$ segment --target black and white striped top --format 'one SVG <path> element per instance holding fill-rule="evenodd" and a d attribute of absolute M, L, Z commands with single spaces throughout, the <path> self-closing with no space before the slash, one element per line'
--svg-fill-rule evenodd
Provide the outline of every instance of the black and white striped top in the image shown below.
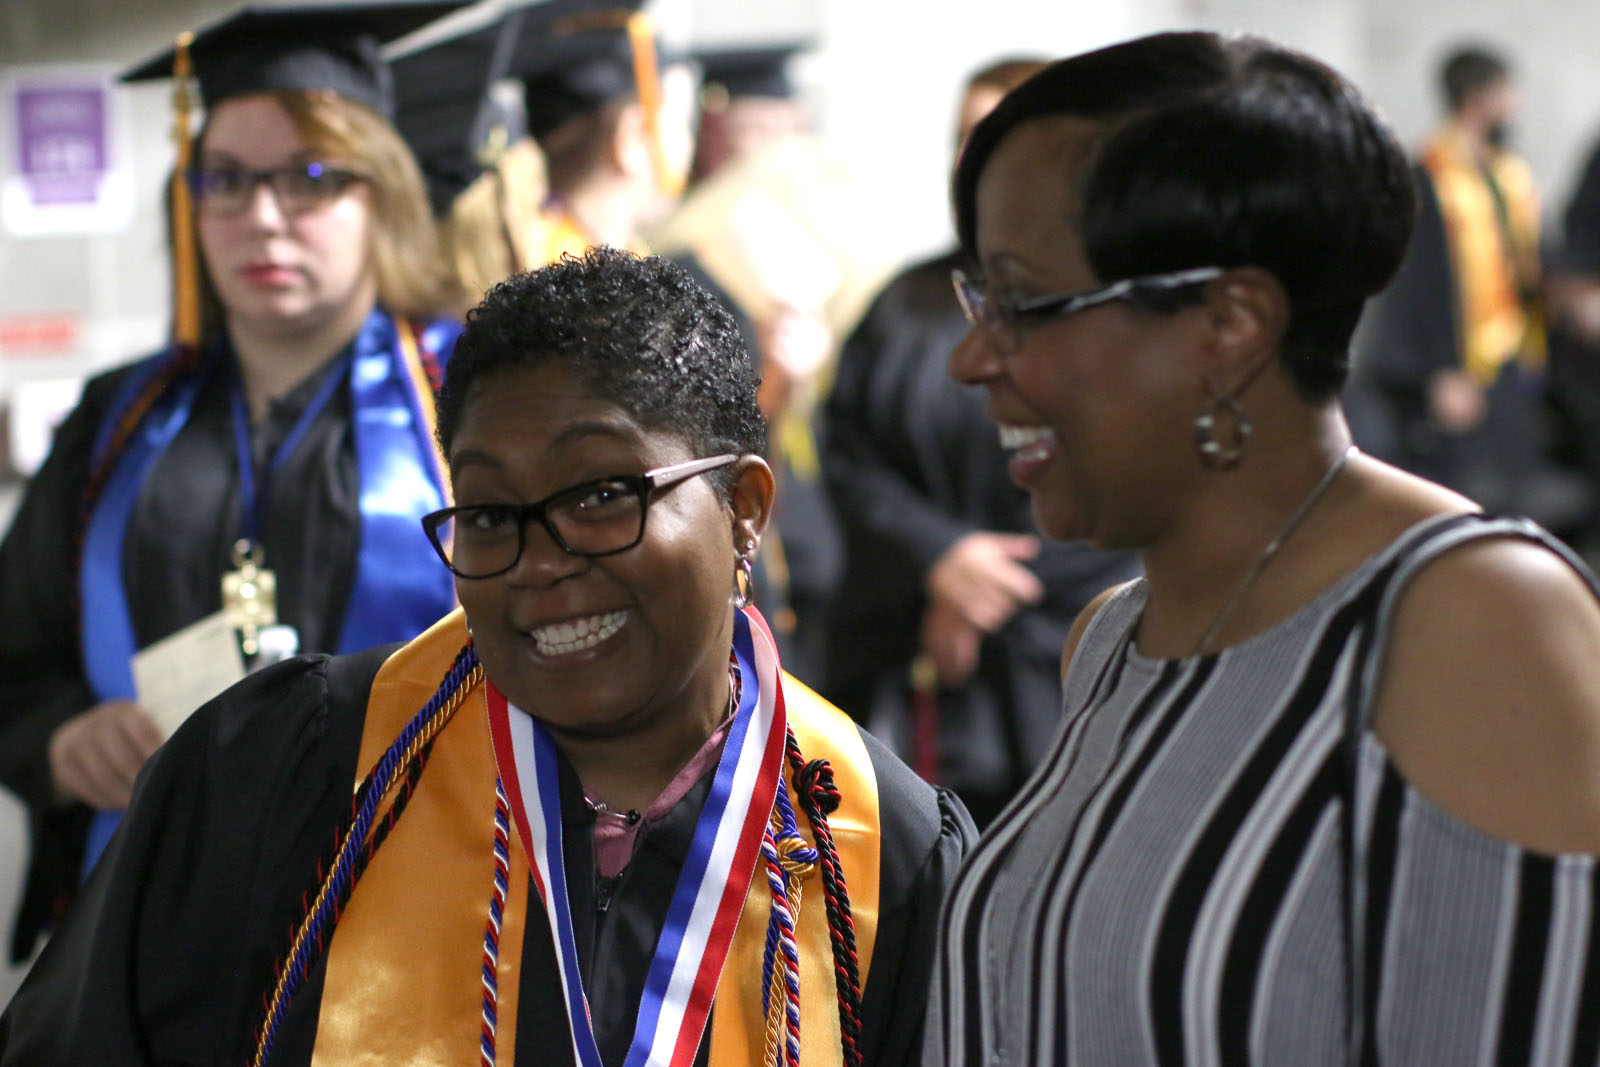
<path fill-rule="evenodd" d="M 926 1064 L 1126 1065 L 1569 1064 L 1600 1063 L 1600 884 L 1594 856 L 1538 856 L 1470 829 L 1407 787 L 1368 728 L 1387 625 L 1398 595 L 1419 566 L 1464 540 L 1504 534 L 1534 538 L 1566 554 L 1530 522 L 1458 515 L 1421 523 L 1282 624 L 1219 654 L 1169 661 L 1141 657 L 1132 640 L 1147 592 L 1140 582 L 1114 595 L 1089 624 L 1067 678 L 1064 722 L 1050 757 L 973 852 L 947 901 L 927 1033 Z M 1360 784 L 1354 809 L 1345 803 L 1352 777 Z"/>

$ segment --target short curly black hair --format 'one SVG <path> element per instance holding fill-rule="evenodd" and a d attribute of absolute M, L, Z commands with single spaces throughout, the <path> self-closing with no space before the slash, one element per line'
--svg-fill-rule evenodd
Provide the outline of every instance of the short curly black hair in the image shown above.
<path fill-rule="evenodd" d="M 756 380 L 743 338 L 730 311 L 683 267 L 660 257 L 643 257 L 611 247 L 600 247 L 500 282 L 469 315 L 448 363 L 436 407 L 436 439 L 447 456 L 475 389 L 500 374 L 558 364 L 594 395 L 619 405 L 643 426 L 677 432 L 698 455 L 762 453 L 766 446 L 766 427 L 756 402 Z M 731 490 L 731 477 L 713 482 Z"/>

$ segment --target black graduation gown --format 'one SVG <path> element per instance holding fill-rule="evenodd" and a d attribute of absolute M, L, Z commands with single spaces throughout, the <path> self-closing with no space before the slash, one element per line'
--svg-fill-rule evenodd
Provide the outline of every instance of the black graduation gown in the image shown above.
<path fill-rule="evenodd" d="M 1552 323 L 1550 338 L 1550 393 L 1570 439 L 1564 442 L 1581 468 L 1596 496 L 1600 498 L 1600 347 L 1581 337 L 1559 319 Z M 1557 271 L 1590 280 L 1600 279 L 1600 143 L 1592 149 L 1579 181 L 1563 213 L 1562 238 L 1554 265 Z M 1590 517 L 1588 533 L 1592 536 L 1600 526 L 1600 515 Z"/>
<path fill-rule="evenodd" d="M 0 1065 L 205 1064 L 248 1062 L 253 1028 L 316 866 L 348 808 L 370 685 L 387 649 L 339 657 L 299 657 L 253 675 L 199 711 L 143 770 L 130 813 L 78 900 L 0 1020 Z M 917 1063 L 939 902 L 974 831 L 958 801 L 931 789 L 866 736 L 879 788 L 883 833 L 879 932 L 863 1003 L 866 1064 Z M 582 970 L 606 1063 L 622 1063 L 649 961 L 710 779 L 709 774 L 659 823 L 642 827 L 634 858 L 599 909 L 588 811 L 570 769 L 562 768 L 568 875 Z M 533 920 L 526 924 L 516 1047 L 518 1063 L 572 1063 L 548 929 Z M 309 1063 L 324 972 L 320 959 L 292 1004 L 271 1063 Z"/>
<path fill-rule="evenodd" d="M 1537 386 L 1515 360 L 1507 362 L 1485 393 L 1487 412 L 1481 424 L 1464 433 L 1447 432 L 1432 420 L 1428 397 L 1429 381 L 1442 370 L 1462 370 L 1461 308 L 1445 220 L 1431 177 L 1421 165 L 1412 168 L 1419 209 L 1404 261 L 1390 285 L 1372 302 L 1362 327 L 1349 402 L 1361 409 L 1354 420 L 1357 443 L 1385 460 L 1471 496 L 1491 511 L 1530 514 L 1547 525 L 1560 526 L 1559 518 L 1541 507 L 1546 494 L 1540 491 L 1542 433 Z"/>
<path fill-rule="evenodd" d="M 90 473 L 91 454 L 107 410 L 129 368 L 120 368 L 90 380 L 79 404 L 60 427 L 47 461 L 32 479 L 0 551 L 0 781 L 29 805 L 34 853 L 12 940 L 14 960 L 29 956 L 40 928 L 63 910 L 78 880 L 90 811 L 86 806 L 54 804 L 47 760 L 48 739 L 58 726 L 95 704 L 81 658 L 75 557 L 82 530 L 79 509 Z M 232 568 L 231 551 L 242 524 L 237 452 L 224 373 L 214 371 L 196 398 L 191 417 L 145 479 L 131 516 L 121 564 L 137 643 L 143 647 L 221 609 L 220 576 Z M 267 565 L 276 573 L 278 617 L 298 630 L 301 651 L 336 649 L 353 578 L 360 537 L 359 484 L 348 390 L 337 390 L 272 481 L 262 529 Z M 251 441 L 258 472 L 286 437 L 336 360 L 274 404 Z"/>
<path fill-rule="evenodd" d="M 947 373 L 947 356 L 968 330 L 951 287 L 950 271 L 964 261 L 953 252 L 909 268 L 886 286 L 844 346 L 829 403 L 823 467 L 847 544 L 845 571 L 833 614 L 825 696 L 868 723 L 905 722 L 909 698 L 908 676 L 927 602 L 923 581 L 934 563 L 959 538 L 974 531 L 1035 532 L 1027 493 L 1010 481 L 996 429 L 984 413 L 982 391 L 962 386 Z M 1019 786 L 1048 746 L 1059 720 L 1061 651 L 1070 622 L 1093 596 L 1136 572 L 1132 557 L 1047 541 L 1040 555 L 1028 564 L 1046 588 L 1044 603 L 1024 610 L 982 644 L 978 671 L 966 687 L 938 694 L 942 781 L 956 789 L 981 823 Z"/>

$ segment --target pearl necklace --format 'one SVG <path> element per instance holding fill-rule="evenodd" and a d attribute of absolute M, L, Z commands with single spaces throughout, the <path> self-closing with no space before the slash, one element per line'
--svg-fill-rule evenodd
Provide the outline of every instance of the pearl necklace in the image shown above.
<path fill-rule="evenodd" d="M 1333 462 L 1265 549 L 1228 598 L 1199 639 L 1192 654 L 1197 656 L 1204 654 L 1224 623 L 1238 606 L 1247 592 L 1251 589 L 1264 569 L 1325 493 L 1357 449 L 1352 443 Z"/>

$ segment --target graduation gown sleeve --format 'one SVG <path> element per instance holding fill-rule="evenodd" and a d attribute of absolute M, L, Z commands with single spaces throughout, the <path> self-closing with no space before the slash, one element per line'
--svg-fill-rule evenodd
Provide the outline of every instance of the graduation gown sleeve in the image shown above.
<path fill-rule="evenodd" d="M 1419 166 L 1413 168 L 1413 180 L 1417 196 L 1417 216 L 1405 258 L 1395 278 L 1372 306 L 1373 319 L 1364 352 L 1364 373 L 1387 393 L 1404 395 L 1413 407 L 1420 403 L 1427 382 L 1436 372 L 1460 367 L 1459 307 L 1444 217 L 1430 176 Z M 1412 410 L 1406 415 L 1417 418 L 1421 413 Z"/>
<path fill-rule="evenodd" d="M 197 712 L 141 771 L 130 812 L 73 908 L 0 1019 L 0 1065 L 203 1064 L 246 1062 L 262 998 L 298 913 L 295 907 L 348 806 L 368 689 L 387 648 L 343 658 L 300 657 L 255 674 Z M 307 987 L 288 1023 L 283 1062 L 304 1062 L 314 1035 L 317 990 Z"/>
<path fill-rule="evenodd" d="M 862 533 L 901 548 L 920 578 L 958 538 L 983 527 L 940 505 L 938 487 L 919 484 L 906 471 L 947 468 L 952 457 L 940 456 L 942 440 L 935 423 L 960 417 L 940 392 L 922 388 L 921 364 L 932 359 L 942 377 L 944 358 L 967 330 L 950 288 L 949 273 L 957 258 L 949 256 L 915 267 L 896 278 L 877 298 L 843 346 L 827 406 L 824 469 L 836 509 L 852 534 Z M 920 421 L 925 429 L 918 431 L 911 420 Z"/>
<path fill-rule="evenodd" d="M 1584 171 L 1563 215 L 1562 243 L 1559 266 L 1578 273 L 1600 274 L 1600 145 L 1596 145 L 1588 158 Z"/>
<path fill-rule="evenodd" d="M 32 851 L 24 899 L 9 939 L 14 962 L 28 957 L 42 921 L 57 909 L 48 888 L 72 881 L 82 859 L 82 837 L 90 814 L 86 806 L 56 804 L 48 764 L 48 743 L 56 728 L 95 703 L 81 662 L 74 572 L 79 503 L 84 493 L 95 436 L 121 374 L 117 372 L 90 380 L 78 405 L 60 426 L 47 459 L 29 483 L 0 551 L 0 782 L 28 805 Z"/>

